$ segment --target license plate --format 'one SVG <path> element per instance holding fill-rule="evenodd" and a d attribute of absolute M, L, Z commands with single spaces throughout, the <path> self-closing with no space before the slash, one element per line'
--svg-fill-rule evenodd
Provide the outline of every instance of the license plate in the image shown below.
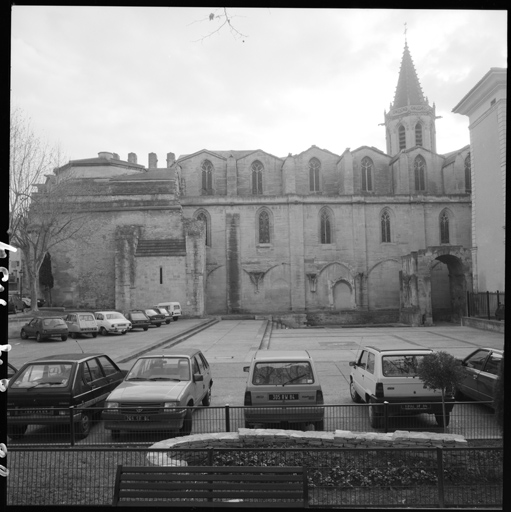
<path fill-rule="evenodd" d="M 402 406 L 403 409 L 408 410 L 422 410 L 422 409 L 426 410 L 430 408 L 430 406 L 426 404 L 406 404 Z"/>
<path fill-rule="evenodd" d="M 286 394 L 282 393 L 284 394 L 269 394 L 269 400 L 276 400 L 280 401 L 285 400 L 298 400 L 299 398 L 299 394 L 297 393 L 290 393 Z"/>
<path fill-rule="evenodd" d="M 148 416 L 136 415 L 130 415 L 126 417 L 128 421 L 149 421 L 149 417 Z"/>

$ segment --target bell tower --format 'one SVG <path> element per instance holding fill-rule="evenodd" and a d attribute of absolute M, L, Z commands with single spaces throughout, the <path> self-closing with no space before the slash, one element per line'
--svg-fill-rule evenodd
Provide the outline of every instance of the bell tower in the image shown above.
<path fill-rule="evenodd" d="M 389 112 L 384 111 L 386 134 L 387 154 L 394 156 L 402 150 L 417 146 L 421 146 L 436 153 L 435 104 L 431 107 L 424 96 L 405 38 L 405 44 L 394 101 L 390 106 Z"/>

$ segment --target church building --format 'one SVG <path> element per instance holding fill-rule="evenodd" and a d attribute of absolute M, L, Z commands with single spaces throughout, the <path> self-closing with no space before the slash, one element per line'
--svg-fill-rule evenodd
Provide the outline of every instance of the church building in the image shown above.
<path fill-rule="evenodd" d="M 205 149 L 177 158 L 169 152 L 165 167 L 158 167 L 155 153 L 150 153 L 148 168 L 138 164 L 136 154 L 130 153 L 126 162 L 114 153 L 101 152 L 97 158 L 75 160 L 54 171 L 57 177 L 71 176 L 89 184 L 78 200 L 87 205 L 94 228 L 86 241 L 68 242 L 51 254 L 55 279 L 54 302 L 98 309 L 105 307 L 123 310 L 150 306 L 161 301 L 180 301 L 185 316 L 240 314 L 271 315 L 295 325 L 326 323 L 351 324 L 402 322 L 419 325 L 439 320 L 458 320 L 464 309 L 466 291 L 471 289 L 471 198 L 470 145 L 445 155 L 436 153 L 436 112 L 424 95 L 406 42 L 394 98 L 384 117 L 386 151 L 367 145 L 337 153 L 313 145 L 296 155 L 276 156 L 261 150 L 225 150 Z"/>

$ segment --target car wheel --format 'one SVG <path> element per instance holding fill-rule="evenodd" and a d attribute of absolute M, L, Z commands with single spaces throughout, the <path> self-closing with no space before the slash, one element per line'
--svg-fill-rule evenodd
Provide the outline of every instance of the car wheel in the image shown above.
<path fill-rule="evenodd" d="M 143 330 L 146 331 L 148 330 L 148 327 L 144 327 Z"/>
<path fill-rule="evenodd" d="M 210 386 L 206 394 L 202 400 L 202 404 L 205 406 L 209 406 L 211 402 L 212 387 Z"/>
<path fill-rule="evenodd" d="M 13 425 L 7 427 L 7 435 L 13 440 L 21 439 L 24 435 L 26 431 L 28 426 L 26 425 Z"/>
<path fill-rule="evenodd" d="M 104 329 L 106 328 L 102 326 L 100 329 L 100 334 L 104 336 L 106 336 L 108 334 L 106 329 Z"/>
<path fill-rule="evenodd" d="M 157 327 L 161 327 L 161 323 L 157 323 L 156 326 Z"/>
<path fill-rule="evenodd" d="M 28 339 L 28 337 L 25 331 L 22 329 L 20 333 L 20 337 L 23 339 Z"/>
<path fill-rule="evenodd" d="M 175 315 L 173 318 L 173 321 L 177 321 L 178 319 L 177 315 L 176 317 Z"/>
<path fill-rule="evenodd" d="M 77 431 L 76 431 L 78 439 L 83 439 L 87 437 L 89 435 L 91 426 L 91 417 L 86 413 L 82 413 L 81 419 L 79 423 L 77 425 Z"/>
<path fill-rule="evenodd" d="M 190 435 L 190 434 L 192 430 L 192 409 L 188 409 L 187 408 L 185 417 L 183 421 L 183 424 L 180 430 L 180 434 L 185 435 Z"/>
<path fill-rule="evenodd" d="M 77 336 L 76 333 L 72 332 L 69 334 L 72 339 L 76 339 Z"/>
<path fill-rule="evenodd" d="M 128 332 L 126 330 L 122 332 L 122 335 L 124 335 Z"/>
<path fill-rule="evenodd" d="M 355 389 L 353 380 L 350 380 L 350 393 L 352 401 L 356 403 L 361 403 L 362 401 L 362 399 Z"/>
<path fill-rule="evenodd" d="M 165 323 L 168 324 L 166 325 L 170 324 L 171 320 L 169 319 L 167 320 L 166 321 Z"/>
<path fill-rule="evenodd" d="M 92 338 L 96 338 L 97 337 L 97 333 L 92 333 Z"/>
<path fill-rule="evenodd" d="M 41 342 L 42 340 L 42 338 L 40 332 L 37 332 L 36 335 L 36 340 L 37 342 Z"/>
<path fill-rule="evenodd" d="M 66 341 L 68 337 L 66 336 L 68 335 L 61 335 L 61 339 L 62 341 Z"/>
<path fill-rule="evenodd" d="M 435 414 L 436 421 L 438 426 L 441 427 L 446 427 L 449 425 L 450 419 L 450 413 L 446 413 L 445 417 L 445 421 L 444 422 L 444 417 L 442 413 L 438 414 Z"/>
<path fill-rule="evenodd" d="M 370 423 L 371 428 L 380 428 L 381 426 L 382 415 L 381 414 L 380 408 L 371 404 L 375 403 L 372 399 L 370 402 L 371 405 L 368 406 L 368 411 Z"/>
<path fill-rule="evenodd" d="M 119 439 L 120 437 L 120 430 L 111 430 L 111 435 L 112 439 Z"/>

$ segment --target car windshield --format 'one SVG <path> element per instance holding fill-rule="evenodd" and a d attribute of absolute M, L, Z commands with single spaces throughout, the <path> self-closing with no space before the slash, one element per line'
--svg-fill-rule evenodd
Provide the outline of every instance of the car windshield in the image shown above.
<path fill-rule="evenodd" d="M 186 381 L 190 381 L 190 367 L 188 358 L 172 357 L 152 357 L 147 358 L 142 358 L 137 361 L 126 377 L 126 381 L 155 380 L 165 380 Z"/>
<path fill-rule="evenodd" d="M 157 311 L 159 313 L 166 315 L 168 314 L 167 310 L 163 308 L 157 308 L 156 312 Z"/>
<path fill-rule="evenodd" d="M 23 388 L 46 387 L 67 387 L 71 373 L 72 367 L 72 363 L 41 363 L 39 364 L 29 364 L 20 374 L 15 381 L 10 381 L 9 388 Z"/>
<path fill-rule="evenodd" d="M 382 361 L 382 370 L 384 376 L 397 377 L 415 377 L 417 374 L 417 368 L 424 355 L 389 355 L 387 356 L 383 356 Z"/>
<path fill-rule="evenodd" d="M 122 314 L 118 313 L 110 313 L 105 315 L 107 319 L 119 319 L 124 320 L 124 316 Z"/>
<path fill-rule="evenodd" d="M 85 321 L 91 321 L 95 320 L 95 319 L 92 314 L 81 314 L 80 316 L 79 314 L 79 319 Z"/>
<path fill-rule="evenodd" d="M 48 319 L 44 319 L 42 323 L 44 327 L 50 328 L 60 326 L 66 326 L 65 322 L 61 319 L 55 319 L 52 318 Z"/>
<path fill-rule="evenodd" d="M 148 309 L 144 311 L 146 312 L 145 313 L 149 315 L 153 315 L 158 314 L 154 309 Z"/>
<path fill-rule="evenodd" d="M 256 363 L 253 375 L 253 385 L 281 385 L 314 384 L 314 379 L 312 369 L 310 363 L 306 361 L 291 362 L 264 362 Z"/>
<path fill-rule="evenodd" d="M 132 312 L 131 314 L 131 318 L 135 320 L 144 320 L 146 319 L 146 315 L 144 313 L 140 312 Z"/>

